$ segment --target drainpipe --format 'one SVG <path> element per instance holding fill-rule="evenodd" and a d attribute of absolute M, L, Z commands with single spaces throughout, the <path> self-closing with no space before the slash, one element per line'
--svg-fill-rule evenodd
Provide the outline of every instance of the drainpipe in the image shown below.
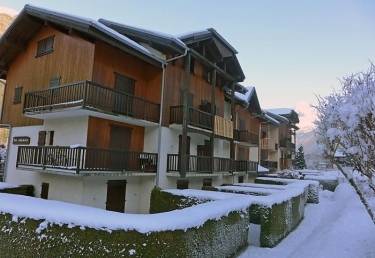
<path fill-rule="evenodd" d="M 164 105 L 164 90 L 166 78 L 166 68 L 169 62 L 171 62 L 180 58 L 182 58 L 186 56 L 188 52 L 188 48 L 186 46 L 183 54 L 166 60 L 162 65 L 162 75 L 161 88 L 160 111 L 158 129 L 158 156 L 157 167 L 156 180 L 155 185 L 160 188 L 160 182 L 161 162 L 161 158 L 162 130 L 163 111 Z"/>

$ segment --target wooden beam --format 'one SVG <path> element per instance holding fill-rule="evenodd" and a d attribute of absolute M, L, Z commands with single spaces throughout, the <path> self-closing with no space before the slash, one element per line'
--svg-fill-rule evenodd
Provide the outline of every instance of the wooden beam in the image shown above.
<path fill-rule="evenodd" d="M 215 64 L 210 61 L 206 58 L 196 51 L 192 49 L 190 49 L 190 51 L 193 57 L 199 60 L 205 64 L 205 65 L 210 67 L 216 70 L 218 74 L 222 76 L 226 79 L 230 81 L 238 81 L 238 79 L 234 77 L 227 73 L 222 69 Z"/>
<path fill-rule="evenodd" d="M 180 176 L 183 180 L 184 179 L 186 178 L 187 166 L 188 159 L 187 155 L 188 143 L 187 135 L 188 131 L 188 124 L 189 108 L 188 97 L 189 93 L 190 79 L 191 75 L 190 74 L 191 54 L 188 52 L 184 60 L 184 76 L 183 80 L 181 84 L 181 89 L 182 99 L 183 103 L 181 103 L 183 106 L 183 114 L 182 131 L 180 151 L 180 158 L 181 162 L 180 167 Z"/>
<path fill-rule="evenodd" d="M 210 145 L 211 153 L 210 153 L 212 158 L 211 161 L 211 171 L 213 174 L 214 166 L 214 158 L 213 160 L 214 154 L 214 149 L 215 129 L 215 109 L 216 103 L 215 99 L 216 83 L 216 70 L 214 69 L 211 74 L 212 75 L 211 82 L 211 112 L 212 118 L 211 116 L 212 122 L 212 132 L 210 138 Z"/>
<path fill-rule="evenodd" d="M 231 85 L 231 112 L 232 118 L 233 128 L 236 129 L 236 120 L 235 103 L 235 99 L 234 95 L 236 82 L 232 82 Z M 233 137 L 230 141 L 230 158 L 233 160 L 235 160 L 235 146 L 234 139 Z M 233 169 L 234 169 L 231 165 L 231 172 L 233 172 L 232 168 Z"/>

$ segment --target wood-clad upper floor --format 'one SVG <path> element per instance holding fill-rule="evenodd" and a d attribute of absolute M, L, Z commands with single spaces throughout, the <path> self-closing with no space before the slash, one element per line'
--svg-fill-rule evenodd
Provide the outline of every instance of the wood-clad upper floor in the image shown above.
<path fill-rule="evenodd" d="M 38 32 L 28 43 L 24 51 L 17 56 L 10 64 L 6 78 L 5 100 L 3 106 L 2 122 L 14 126 L 21 126 L 42 124 L 42 120 L 26 117 L 23 113 L 25 93 L 55 88 L 61 85 L 72 84 L 87 80 L 97 83 L 104 87 L 118 91 L 127 90 L 125 93 L 139 97 L 156 104 L 160 104 L 160 89 L 162 72 L 160 67 L 153 66 L 138 58 L 122 51 L 99 40 L 94 41 L 86 39 L 75 33 L 68 33 L 50 25 L 45 25 Z M 53 50 L 40 56 L 36 55 L 41 41 L 53 37 Z M 117 89 L 118 79 L 127 80 L 125 84 L 132 85 L 131 89 Z M 16 94 L 21 94 L 20 101 L 15 102 Z M 116 98 L 111 96 L 115 106 Z M 104 98 L 98 94 L 98 98 Z"/>

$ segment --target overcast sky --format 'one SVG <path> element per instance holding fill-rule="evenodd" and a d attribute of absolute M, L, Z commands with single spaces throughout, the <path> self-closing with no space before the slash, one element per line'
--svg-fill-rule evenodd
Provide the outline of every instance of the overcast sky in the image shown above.
<path fill-rule="evenodd" d="M 338 78 L 367 68 L 370 60 L 375 60 L 375 1 L 322 0 L 268 1 L 270 0 L 254 1 L 247 0 L 241 1 L 200 0 L 192 1 L 145 1 L 141 0 L 129 1 L 97 1 L 83 0 L 43 1 L 1 0 L 0 5 L 12 8 L 18 11 L 27 3 L 97 19 L 101 17 L 136 26 L 176 34 L 212 27 L 225 37 L 239 52 L 238 57 L 246 76 L 245 85 L 256 86 L 262 108 L 279 107 L 287 107 L 296 108 L 301 112 L 302 128 L 310 127 L 312 116 L 309 106 L 315 101 L 315 94 L 325 95 L 338 85 Z"/>

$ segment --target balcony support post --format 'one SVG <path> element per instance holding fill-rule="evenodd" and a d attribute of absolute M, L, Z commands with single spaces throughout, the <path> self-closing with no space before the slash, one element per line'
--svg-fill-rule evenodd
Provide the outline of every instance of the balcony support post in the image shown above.
<path fill-rule="evenodd" d="M 188 141 L 188 125 L 189 109 L 188 96 L 189 94 L 190 76 L 191 54 L 188 52 L 184 60 L 184 78 L 181 85 L 181 89 L 182 99 L 183 103 L 180 103 L 183 105 L 182 126 L 182 131 L 180 151 L 180 162 L 181 160 L 180 169 L 180 175 L 181 179 L 185 179 L 187 170 L 188 160 L 187 154 L 188 146 L 187 147 Z"/>
<path fill-rule="evenodd" d="M 213 69 L 212 73 L 211 88 L 211 116 L 212 132 L 210 136 L 210 158 L 211 156 L 210 172 L 213 173 L 214 171 L 214 149 L 215 131 L 216 127 L 215 122 L 215 110 L 216 104 L 215 100 L 216 82 L 217 73 L 216 69 Z"/>
<path fill-rule="evenodd" d="M 231 84 L 231 114 L 233 126 L 233 128 L 236 128 L 236 121 L 235 102 L 235 86 L 236 82 L 233 81 Z M 235 149 L 234 136 L 231 140 L 230 138 L 230 158 L 231 160 L 235 160 Z M 234 172 L 235 169 L 234 164 L 231 167 L 231 171 L 229 172 Z"/>

